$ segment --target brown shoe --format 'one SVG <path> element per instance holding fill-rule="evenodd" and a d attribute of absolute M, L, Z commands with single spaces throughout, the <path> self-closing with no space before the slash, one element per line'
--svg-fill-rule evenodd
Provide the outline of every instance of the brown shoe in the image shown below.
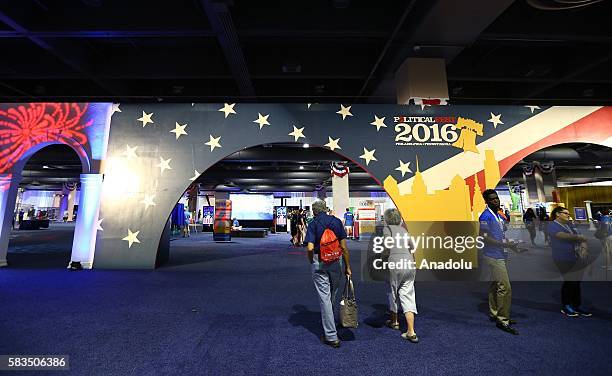
<path fill-rule="evenodd" d="M 329 346 L 333 348 L 339 348 L 341 344 L 341 342 L 339 339 L 332 341 L 325 339 L 325 338 L 323 335 L 321 338 L 322 343 Z"/>

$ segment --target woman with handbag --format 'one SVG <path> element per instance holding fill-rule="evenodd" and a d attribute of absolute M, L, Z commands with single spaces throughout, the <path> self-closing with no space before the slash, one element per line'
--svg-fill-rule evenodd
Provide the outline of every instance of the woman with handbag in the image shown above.
<path fill-rule="evenodd" d="M 390 291 L 388 295 L 389 299 L 389 308 L 391 315 L 391 319 L 386 321 L 385 325 L 393 329 L 399 330 L 398 310 L 400 305 L 405 316 L 407 323 L 407 331 L 400 336 L 413 343 L 417 343 L 419 340 L 414 330 L 414 320 L 417 313 L 414 285 L 416 270 L 414 266 L 414 258 L 413 254 L 414 246 L 411 241 L 408 248 L 393 247 L 389 249 L 388 262 L 403 265 L 409 265 L 409 267 L 401 269 L 390 269 L 389 274 L 389 279 Z M 384 219 L 387 226 L 383 230 L 383 236 L 396 238 L 397 233 L 402 238 L 409 235 L 406 229 L 401 226 L 401 215 L 397 209 L 387 209 L 384 213 Z"/>
<path fill-rule="evenodd" d="M 587 317 L 592 315 L 587 311 L 581 309 L 581 282 L 583 271 L 583 266 L 581 262 L 585 260 L 588 256 L 586 248 L 586 238 L 578 233 L 578 232 L 570 223 L 570 214 L 567 208 L 561 207 L 556 207 L 551 213 L 551 221 L 548 228 L 552 250 L 552 254 L 554 261 L 561 273 L 564 280 L 561 291 L 562 305 L 561 313 L 567 316 L 572 317 L 583 316 Z"/>

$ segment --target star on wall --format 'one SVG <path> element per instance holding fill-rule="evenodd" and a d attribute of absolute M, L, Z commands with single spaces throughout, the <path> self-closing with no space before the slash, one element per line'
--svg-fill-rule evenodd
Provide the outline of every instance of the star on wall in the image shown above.
<path fill-rule="evenodd" d="M 252 122 L 259 124 L 260 131 L 265 125 L 270 125 L 270 123 L 268 121 L 269 114 L 264 116 L 260 113 L 258 113 L 258 119 Z"/>
<path fill-rule="evenodd" d="M 289 135 L 294 137 L 294 141 L 297 142 L 299 138 L 305 138 L 304 134 L 303 133 L 304 127 L 300 128 L 295 127 L 297 126 L 293 126 L 293 130 L 292 132 L 287 135 Z"/>
<path fill-rule="evenodd" d="M 129 159 L 132 158 L 136 158 L 138 157 L 136 153 L 137 146 L 133 147 L 130 147 L 128 143 L 126 146 L 126 150 L 123 154 Z"/>
<path fill-rule="evenodd" d="M 368 164 L 369 166 L 370 161 L 377 161 L 377 160 L 374 155 L 376 149 L 374 149 L 370 151 L 368 150 L 364 147 L 363 150 L 364 150 L 364 154 L 361 155 L 360 158 L 365 160 L 367 166 Z"/>
<path fill-rule="evenodd" d="M 311 109 L 310 108 L 312 104 L 313 103 L 307 103 L 307 109 Z"/>
<path fill-rule="evenodd" d="M 335 140 L 328 136 L 328 140 L 329 142 L 323 146 L 325 146 L 329 148 L 329 149 L 333 151 L 333 150 L 337 149 L 341 150 L 341 148 L 338 143 L 339 143 L 340 138 L 335 139 Z"/>
<path fill-rule="evenodd" d="M 351 106 L 344 107 L 346 106 L 341 105 L 341 109 L 335 113 L 342 115 L 342 119 L 345 120 L 346 117 L 348 116 L 352 116 L 354 115 L 350 112 Z"/>
<path fill-rule="evenodd" d="M 222 147 L 219 142 L 221 138 L 221 136 L 217 137 L 216 138 L 211 135 L 209 135 L 209 141 L 204 144 L 210 146 L 210 151 L 212 152 L 216 147 L 220 148 Z"/>
<path fill-rule="evenodd" d="M 494 127 L 495 128 L 496 128 L 498 124 L 504 124 L 501 120 L 501 114 L 497 115 L 495 115 L 492 113 L 490 113 L 491 117 L 488 121 L 489 122 L 493 123 Z"/>
<path fill-rule="evenodd" d="M 194 170 L 194 176 L 188 180 L 192 181 L 195 181 L 200 175 L 200 173 L 196 170 Z"/>
<path fill-rule="evenodd" d="M 540 108 L 539 106 L 531 105 L 525 105 L 527 106 L 523 106 L 530 109 L 532 114 L 533 114 L 536 109 L 539 110 Z"/>
<path fill-rule="evenodd" d="M 165 169 L 172 169 L 169 164 L 172 159 L 171 158 L 166 160 L 162 159 L 164 158 L 160 156 L 160 163 L 156 165 L 156 166 L 160 168 L 160 175 L 162 175 Z"/>
<path fill-rule="evenodd" d="M 218 110 L 219 111 L 224 113 L 225 118 L 226 118 L 231 114 L 236 114 L 236 112 L 234 109 L 235 103 L 230 104 L 228 103 L 224 103 L 224 107 Z"/>
<path fill-rule="evenodd" d="M 104 231 L 101 225 L 103 220 L 105 219 L 103 218 L 102 218 L 98 220 L 96 224 L 96 231 Z"/>
<path fill-rule="evenodd" d="M 176 139 L 177 141 L 181 135 L 188 135 L 188 134 L 185 130 L 187 124 L 181 125 L 177 122 L 175 122 L 175 129 L 171 130 L 170 133 L 175 133 Z"/>
<path fill-rule="evenodd" d="M 119 106 L 120 106 L 120 103 L 113 103 L 112 106 L 112 111 L 111 116 L 116 112 L 122 112 Z"/>
<path fill-rule="evenodd" d="M 156 206 L 156 204 L 154 201 L 155 195 L 144 194 L 144 199 L 141 201 L 139 202 L 145 205 L 145 210 L 148 209 L 149 206 Z"/>
<path fill-rule="evenodd" d="M 405 173 L 412 173 L 412 172 L 409 167 L 410 163 L 411 162 L 405 163 L 401 160 L 399 160 L 400 165 L 395 170 L 399 171 L 402 173 L 402 177 L 404 177 Z"/>
<path fill-rule="evenodd" d="M 121 239 L 124 241 L 128 241 L 129 245 L 128 244 L 128 248 L 131 248 L 132 244 L 135 243 L 140 243 L 140 242 L 137 237 L 140 231 L 132 232 L 128 227 L 128 235 L 125 237 Z"/>
<path fill-rule="evenodd" d="M 375 120 L 371 123 L 369 124 L 374 125 L 377 127 L 377 131 L 379 131 L 381 127 L 386 127 L 388 126 L 384 123 L 385 117 L 379 118 L 375 115 Z"/>
<path fill-rule="evenodd" d="M 143 112 L 143 116 L 137 120 L 142 122 L 142 127 L 144 127 L 149 123 L 154 123 L 154 121 L 152 119 L 152 117 L 153 113 L 147 114 L 144 110 Z"/>

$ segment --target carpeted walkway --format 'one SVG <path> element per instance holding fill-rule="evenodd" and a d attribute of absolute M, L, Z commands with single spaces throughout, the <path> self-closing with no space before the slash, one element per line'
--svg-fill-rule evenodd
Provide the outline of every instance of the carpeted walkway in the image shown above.
<path fill-rule="evenodd" d="M 585 282 L 583 289 L 585 306 L 593 308 L 593 318 L 565 318 L 559 312 L 559 283 L 513 282 L 513 313 L 522 335 L 514 336 L 499 331 L 486 317 L 486 282 L 418 282 L 416 286 L 419 313 L 416 324 L 421 343 L 414 345 L 402 340 L 397 332 L 384 327 L 386 297 L 384 284 L 357 283 L 361 325 L 358 329 L 341 330 L 342 348 L 334 349 L 320 345 L 318 338 L 322 331 L 318 306 L 303 248 L 290 248 L 287 235 L 273 235 L 265 239 L 238 239 L 228 244 L 214 244 L 209 234 L 200 234 L 194 237 L 172 241 L 170 264 L 153 271 L 113 271 L 99 270 L 68 272 L 64 265 L 44 264 L 50 254 L 35 254 L 22 259 L 11 253 L 12 267 L 0 269 L 0 354 L 70 354 L 71 374 L 80 375 L 249 375 L 253 374 L 314 375 L 320 374 L 375 375 L 407 374 L 498 375 L 532 374 L 536 375 L 611 375 L 612 371 L 609 349 L 612 345 L 612 296 L 609 282 Z M 358 273 L 359 252 L 353 252 L 353 266 Z M 349 242 L 353 250 L 365 247 L 365 243 Z"/>

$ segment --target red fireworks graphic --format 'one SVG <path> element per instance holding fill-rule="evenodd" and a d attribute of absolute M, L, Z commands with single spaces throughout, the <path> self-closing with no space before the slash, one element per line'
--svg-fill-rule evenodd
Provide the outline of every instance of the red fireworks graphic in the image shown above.
<path fill-rule="evenodd" d="M 57 142 L 72 146 L 78 153 L 82 154 L 82 145 L 87 144 L 87 135 L 82 131 L 93 123 L 92 119 L 85 123 L 81 123 L 81 119 L 87 110 L 88 104 L 64 103 L 32 103 L 27 105 L 20 105 L 9 108 L 0 108 L 0 173 L 5 173 L 31 148 L 42 143 Z"/>

